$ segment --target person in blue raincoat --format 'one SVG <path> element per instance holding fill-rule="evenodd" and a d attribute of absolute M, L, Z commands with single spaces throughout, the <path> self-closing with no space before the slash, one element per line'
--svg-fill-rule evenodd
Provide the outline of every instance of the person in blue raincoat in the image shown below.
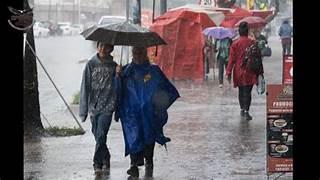
<path fill-rule="evenodd" d="M 130 175 L 138 178 L 139 174 L 138 166 L 141 166 L 145 164 L 146 170 L 153 170 L 153 159 L 155 142 L 156 143 L 163 145 L 170 141 L 170 138 L 166 137 L 163 132 L 163 126 L 167 123 L 168 117 L 167 110 L 176 99 L 180 96 L 177 90 L 170 82 L 158 66 L 150 63 L 147 54 L 147 49 L 144 47 L 133 47 L 132 52 L 133 58 L 131 63 L 123 67 L 121 74 L 121 95 L 120 106 L 119 115 L 122 125 L 125 144 L 125 156 L 130 155 L 130 167 L 127 172 Z"/>

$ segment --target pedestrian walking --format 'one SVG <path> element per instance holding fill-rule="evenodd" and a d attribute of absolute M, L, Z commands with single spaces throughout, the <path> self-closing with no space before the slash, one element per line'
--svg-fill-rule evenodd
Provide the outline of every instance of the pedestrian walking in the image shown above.
<path fill-rule="evenodd" d="M 219 84 L 219 88 L 221 88 L 223 87 L 223 83 L 224 71 L 226 69 L 227 65 L 228 64 L 230 47 L 232 43 L 232 39 L 228 37 L 221 39 L 216 39 L 215 45 L 216 57 L 218 64 L 219 73 L 218 74 Z"/>
<path fill-rule="evenodd" d="M 283 52 L 283 56 L 286 55 L 290 55 L 291 53 L 291 41 L 293 30 L 292 26 L 289 24 L 289 20 L 284 20 L 284 21 L 280 27 L 279 30 L 278 35 L 280 36 L 282 45 Z"/>
<path fill-rule="evenodd" d="M 146 171 L 146 176 L 152 176 L 153 168 L 153 161 L 155 142 L 164 145 L 171 140 L 163 134 L 163 126 L 167 123 L 168 117 L 167 110 L 172 103 L 180 96 L 176 89 L 166 77 L 158 66 L 150 63 L 147 54 L 147 49 L 144 47 L 132 47 L 132 54 L 133 58 L 131 63 L 124 66 L 121 72 L 121 91 L 120 118 L 124 134 L 125 148 L 125 156 L 130 155 L 130 167 L 127 172 L 131 177 L 139 177 L 139 171 L 138 166 L 145 165 Z"/>
<path fill-rule="evenodd" d="M 80 93 L 80 102 L 79 115 L 82 121 L 85 122 L 89 112 L 92 126 L 91 130 L 94 136 L 96 142 L 93 160 L 93 166 L 95 173 L 100 173 L 103 169 L 107 170 L 110 166 L 110 153 L 107 146 L 107 136 L 110 126 L 112 120 L 112 116 L 116 109 L 117 105 L 117 90 L 116 81 L 117 75 L 120 71 L 120 67 L 113 60 L 113 58 L 110 54 L 114 49 L 113 45 L 106 44 L 99 41 L 97 43 L 97 52 L 87 63 L 83 72 Z"/>
<path fill-rule="evenodd" d="M 235 88 L 239 87 L 238 88 L 239 93 L 238 96 L 240 107 L 240 111 L 241 117 L 247 120 L 252 120 L 252 116 L 249 113 L 251 102 L 251 92 L 254 84 L 257 84 L 257 73 L 252 71 L 243 65 L 245 61 L 246 49 L 250 46 L 256 42 L 248 37 L 249 28 L 247 22 L 242 22 L 239 26 L 239 32 L 240 38 L 235 41 L 232 44 L 230 48 L 230 53 L 229 60 L 226 72 L 226 77 L 231 84 L 231 73 L 233 73 L 233 83 Z M 261 67 L 259 74 L 263 74 L 263 67 Z"/>

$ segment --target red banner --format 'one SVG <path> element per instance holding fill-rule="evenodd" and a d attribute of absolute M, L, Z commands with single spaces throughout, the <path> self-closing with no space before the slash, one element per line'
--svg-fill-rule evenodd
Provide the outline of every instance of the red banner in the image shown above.
<path fill-rule="evenodd" d="M 293 172 L 293 157 L 292 153 L 293 147 L 293 121 L 292 117 L 293 107 L 293 90 L 291 85 L 267 85 L 267 149 L 267 173 L 286 172 Z"/>
<path fill-rule="evenodd" d="M 291 55 L 285 55 L 283 58 L 283 79 L 282 83 L 286 85 L 292 85 L 293 83 L 293 56 Z"/>

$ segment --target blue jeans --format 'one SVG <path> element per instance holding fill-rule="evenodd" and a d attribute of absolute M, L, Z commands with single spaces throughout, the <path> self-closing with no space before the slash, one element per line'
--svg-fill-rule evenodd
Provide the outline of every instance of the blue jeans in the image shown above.
<path fill-rule="evenodd" d="M 291 38 L 286 38 L 282 39 L 282 45 L 283 51 L 283 55 L 290 55 L 291 53 Z"/>
<path fill-rule="evenodd" d="M 101 113 L 94 116 L 91 116 L 92 132 L 95 138 L 96 143 L 94 156 L 93 159 L 94 164 L 101 165 L 105 163 L 105 161 L 110 159 L 110 154 L 106 144 L 107 142 L 107 135 L 111 124 L 112 118 L 112 114 Z"/>

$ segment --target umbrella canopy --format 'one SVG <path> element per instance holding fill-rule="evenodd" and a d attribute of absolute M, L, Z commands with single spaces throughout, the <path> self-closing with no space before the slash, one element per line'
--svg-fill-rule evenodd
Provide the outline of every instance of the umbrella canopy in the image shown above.
<path fill-rule="evenodd" d="M 138 46 L 147 47 L 166 44 L 166 43 L 157 33 L 153 32 L 146 28 L 127 22 L 120 22 L 122 23 L 117 23 L 105 25 L 94 25 L 80 33 L 85 37 L 86 40 L 101 41 L 108 44 L 117 45 Z"/>
<path fill-rule="evenodd" d="M 225 17 L 224 13 L 220 11 L 216 11 L 217 8 L 216 8 L 212 6 L 207 5 L 191 4 L 186 4 L 186 5 L 175 8 L 170 10 L 170 11 L 181 10 L 187 10 L 195 12 L 201 12 L 207 14 L 212 21 L 218 26 L 219 26 Z"/>
<path fill-rule="evenodd" d="M 217 39 L 221 39 L 228 38 L 226 37 L 232 38 L 236 36 L 236 33 L 234 29 L 221 27 L 211 27 L 207 28 L 203 30 L 203 34 L 214 38 Z"/>
<path fill-rule="evenodd" d="M 157 56 L 153 60 L 162 70 L 169 79 L 182 80 L 191 79 L 197 81 L 202 81 L 204 78 L 204 73 L 203 48 L 206 41 L 202 32 L 205 28 L 215 26 L 215 23 L 209 18 L 207 14 L 183 9 L 176 10 L 171 10 L 162 15 L 157 17 L 154 22 L 150 27 L 151 30 L 156 32 L 167 41 L 168 45 L 159 47 Z M 154 52 L 150 50 L 150 55 Z"/>
<path fill-rule="evenodd" d="M 252 16 L 256 16 L 260 17 L 264 19 L 266 19 L 273 14 L 273 10 L 251 10 L 248 12 L 252 13 Z"/>
<path fill-rule="evenodd" d="M 225 14 L 226 18 L 225 16 L 225 20 L 236 19 L 241 19 L 245 17 L 252 16 L 252 15 L 253 14 L 245 9 L 238 7 L 237 7 L 234 9 L 229 13 Z"/>
<path fill-rule="evenodd" d="M 235 25 L 237 27 L 239 26 L 241 22 L 247 22 L 249 26 L 249 28 L 259 28 L 264 27 L 267 23 L 263 18 L 255 16 L 248 16 L 250 17 L 246 17 L 237 22 Z"/>
<path fill-rule="evenodd" d="M 242 19 L 246 17 L 252 16 L 252 14 L 248 11 L 244 9 L 238 7 L 232 10 L 232 11 L 225 14 L 225 18 L 221 24 L 220 26 L 228 28 L 234 28 L 236 23 Z"/>
<path fill-rule="evenodd" d="M 205 28 L 204 26 L 208 27 L 209 26 L 216 26 L 216 25 L 213 21 L 206 13 L 193 11 L 192 10 L 181 8 L 183 9 L 170 10 L 168 11 L 164 14 L 156 18 L 155 21 L 175 21 L 181 19 L 195 23 L 197 23 L 201 24 L 202 27 Z"/>

